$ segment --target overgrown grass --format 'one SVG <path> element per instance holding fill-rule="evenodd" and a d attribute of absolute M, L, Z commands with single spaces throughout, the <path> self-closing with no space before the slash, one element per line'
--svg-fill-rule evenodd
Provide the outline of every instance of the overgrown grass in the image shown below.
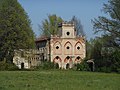
<path fill-rule="evenodd" d="M 66 70 L 49 70 L 51 71 L 45 70 L 47 71 L 43 70 L 45 71 L 0 71 L 0 90 L 120 90 L 120 74 L 110 73 L 104 73 L 88 72 L 74 71 Z"/>

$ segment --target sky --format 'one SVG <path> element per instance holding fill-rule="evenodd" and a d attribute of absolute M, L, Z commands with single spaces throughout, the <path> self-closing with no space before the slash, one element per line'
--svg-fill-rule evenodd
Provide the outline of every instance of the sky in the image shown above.
<path fill-rule="evenodd" d="M 18 0 L 19 2 L 25 10 L 27 13 L 31 21 L 32 26 L 33 30 L 34 31 L 36 36 L 38 37 L 40 34 L 41 33 L 39 29 L 38 24 L 41 25 L 41 22 L 45 20 L 43 19 L 46 19 L 49 14 L 52 15 L 52 14 L 56 14 L 56 15 L 61 17 L 62 19 L 66 21 L 70 21 L 72 17 L 72 16 L 76 16 L 80 21 L 81 19 L 81 22 L 83 26 L 83 28 L 85 32 L 87 39 L 93 38 L 97 35 L 94 34 L 93 27 L 93 23 L 92 25 L 91 20 L 93 20 L 93 19 L 98 17 L 99 16 L 105 16 L 105 14 L 102 10 L 103 6 L 103 4 L 108 2 L 108 0 Z"/>

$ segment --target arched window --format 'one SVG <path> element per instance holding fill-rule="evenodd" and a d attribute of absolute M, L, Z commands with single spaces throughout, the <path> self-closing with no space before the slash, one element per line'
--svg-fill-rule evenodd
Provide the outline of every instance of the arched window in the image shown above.
<path fill-rule="evenodd" d="M 77 49 L 80 50 L 80 46 L 77 46 Z"/>
<path fill-rule="evenodd" d="M 80 41 L 78 41 L 75 45 L 74 49 L 75 47 L 75 54 L 79 55 L 82 54 L 82 49 L 83 51 L 82 47 L 83 47 Z"/>
<path fill-rule="evenodd" d="M 66 32 L 66 33 L 69 37 L 70 33 L 70 32 Z"/>
<path fill-rule="evenodd" d="M 66 49 L 70 49 L 69 45 L 68 47 L 67 45 Z"/>
<path fill-rule="evenodd" d="M 73 50 L 72 45 L 69 41 L 65 43 L 64 48 L 64 53 L 68 55 L 72 54 L 72 48 Z"/>
<path fill-rule="evenodd" d="M 59 49 L 59 46 L 56 46 L 56 49 Z"/>
<path fill-rule="evenodd" d="M 55 42 L 53 46 L 53 50 L 54 54 L 58 55 L 56 54 L 62 54 L 62 47 L 61 49 L 62 46 L 60 42 L 58 41 L 56 42 Z"/>

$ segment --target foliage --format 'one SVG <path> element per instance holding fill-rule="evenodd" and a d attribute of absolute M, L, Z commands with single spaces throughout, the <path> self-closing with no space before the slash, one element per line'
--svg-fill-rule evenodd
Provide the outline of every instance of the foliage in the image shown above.
<path fill-rule="evenodd" d="M 12 62 L 12 60 L 15 48 L 16 49 L 20 49 L 21 48 L 23 49 L 28 48 L 26 49 L 30 48 L 33 48 L 34 46 L 34 34 L 31 27 L 30 21 L 26 13 L 19 3 L 18 2 L 17 0 L 0 0 L 0 29 L 0 60 L 4 60 L 2 59 L 5 58 L 9 61 L 6 62 Z"/>
<path fill-rule="evenodd" d="M 55 67 L 54 63 L 49 61 L 44 61 L 46 62 L 41 62 L 43 63 L 35 68 L 38 70 L 42 70 L 40 69 L 47 70 L 54 69 Z"/>
<path fill-rule="evenodd" d="M 100 73 L 100 71 L 105 72 L 117 72 L 117 70 L 120 66 L 120 50 L 113 47 L 110 47 L 106 46 L 106 43 L 103 38 L 97 38 L 95 39 L 90 41 L 89 44 L 90 44 L 89 47 L 90 48 L 89 53 L 90 53 L 89 57 L 86 58 L 90 59 L 90 58 L 94 59 L 95 67 L 95 71 L 99 71 Z"/>
<path fill-rule="evenodd" d="M 97 59 L 101 58 L 101 54 L 102 44 L 100 39 L 98 37 L 96 40 L 95 38 L 92 42 L 93 45 L 91 53 L 91 58 L 93 58 Z"/>
<path fill-rule="evenodd" d="M 111 73 L 99 73 L 93 72 L 95 73 L 89 72 L 85 72 L 79 71 L 81 72 L 76 71 L 62 70 L 61 71 L 55 70 L 42 70 L 40 71 L 6 71 L 1 71 L 0 74 L 0 90 L 119 90 L 120 88 L 119 84 L 120 82 L 120 76 L 119 74 Z"/>
<path fill-rule="evenodd" d="M 44 61 L 43 69 L 53 69 L 54 67 L 54 63 L 53 63 L 49 61 L 45 62 Z"/>
<path fill-rule="evenodd" d="M 100 58 L 101 56 L 102 43 L 103 43 L 101 39 L 99 38 L 95 38 L 97 39 L 90 39 L 90 41 L 87 41 L 86 44 L 86 50 L 87 54 L 86 58 L 89 59 L 90 59 L 93 58 L 91 59 L 96 58 Z"/>
<path fill-rule="evenodd" d="M 119 49 L 115 49 L 111 47 L 106 47 L 102 46 L 101 50 L 97 47 L 96 51 L 100 51 L 102 53 L 100 54 L 96 54 L 96 52 L 92 52 L 95 53 L 95 58 L 94 56 L 95 61 L 95 65 L 96 69 L 99 68 L 104 68 L 105 73 L 106 72 L 117 72 L 117 68 L 119 68 L 120 66 L 120 50 Z M 103 70 L 99 69 L 102 71 L 103 71 Z"/>
<path fill-rule="evenodd" d="M 118 72 L 120 75 L 120 68 L 118 68 L 117 70 L 117 74 Z"/>
<path fill-rule="evenodd" d="M 103 11 L 109 15 L 110 17 L 111 18 L 102 17 L 104 16 L 99 16 L 98 19 L 94 19 L 93 22 L 93 24 L 95 32 L 96 33 L 101 31 L 105 33 L 103 33 L 104 40 L 105 38 L 107 42 L 108 41 L 110 46 L 120 48 L 120 0 L 109 0 L 108 3 L 109 4 L 104 4 Z"/>
<path fill-rule="evenodd" d="M 81 22 L 77 17 L 73 16 L 71 20 L 71 23 L 72 21 L 75 25 L 76 35 L 79 36 L 85 36 L 85 33 L 83 29 L 83 24 L 82 26 Z"/>
<path fill-rule="evenodd" d="M 101 69 L 98 71 L 109 73 L 111 72 L 111 68 L 104 66 L 99 68 Z"/>
<path fill-rule="evenodd" d="M 19 70 L 17 66 L 13 64 L 7 63 L 3 61 L 0 61 L 0 71 L 7 71 L 5 70 L 10 71 Z"/>
<path fill-rule="evenodd" d="M 77 67 L 76 70 L 81 71 L 90 71 L 90 69 L 86 61 L 87 60 L 82 61 L 81 63 L 77 63 L 76 66 Z"/>
<path fill-rule="evenodd" d="M 92 52 L 93 44 L 91 44 L 91 42 L 87 40 L 86 41 L 86 58 L 88 59 L 92 58 L 91 57 Z"/>
<path fill-rule="evenodd" d="M 39 25 L 40 30 L 42 31 L 42 35 L 44 36 L 48 36 L 49 37 L 51 35 L 60 35 L 61 31 L 61 29 L 59 29 L 59 25 L 62 23 L 63 19 L 62 18 L 57 16 L 54 14 L 52 15 L 48 15 L 48 19 L 45 19 L 42 23 L 42 25 Z M 72 21 L 75 25 L 75 28 L 77 33 L 75 34 L 78 36 L 85 36 L 85 31 L 84 33 L 83 27 L 80 20 L 74 16 L 73 16 L 71 20 L 71 23 Z"/>
<path fill-rule="evenodd" d="M 96 71 L 111 72 L 117 72 L 117 71 L 120 67 L 120 0 L 109 0 L 108 3 L 109 4 L 104 4 L 103 11 L 111 17 L 107 18 L 102 16 L 99 16 L 98 19 L 94 19 L 93 21 L 93 25 L 95 33 L 102 32 L 103 32 L 101 37 L 94 39 L 94 44 L 92 45 L 91 58 L 94 58 L 95 60 L 95 65 Z"/>
<path fill-rule="evenodd" d="M 42 35 L 44 36 L 48 36 L 48 37 L 52 35 L 56 35 L 59 34 L 60 30 L 59 32 L 59 27 L 58 26 L 61 22 L 62 24 L 63 19 L 62 21 L 62 18 L 57 16 L 58 15 L 52 14 L 54 15 L 48 15 L 48 19 L 45 19 L 42 23 L 42 25 L 39 25 L 40 30 L 42 31 Z"/>

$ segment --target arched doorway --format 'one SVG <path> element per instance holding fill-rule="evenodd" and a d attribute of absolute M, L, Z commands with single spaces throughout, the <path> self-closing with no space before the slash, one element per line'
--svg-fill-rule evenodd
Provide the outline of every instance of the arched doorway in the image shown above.
<path fill-rule="evenodd" d="M 89 66 L 90 70 L 90 71 L 94 71 L 95 68 L 94 61 L 93 59 L 89 60 L 87 62 Z"/>
<path fill-rule="evenodd" d="M 72 68 L 72 63 L 73 65 L 72 60 L 70 56 L 67 56 L 64 61 L 65 66 L 63 67 L 66 69 Z"/>
<path fill-rule="evenodd" d="M 21 69 L 24 69 L 24 63 L 22 61 L 21 65 Z"/>
<path fill-rule="evenodd" d="M 54 62 L 55 68 L 59 68 L 60 70 L 61 66 L 61 63 L 62 61 L 60 57 L 58 56 L 56 56 L 53 61 Z"/>
<path fill-rule="evenodd" d="M 90 70 L 91 71 L 93 71 L 93 63 L 91 62 L 88 63 Z"/>

